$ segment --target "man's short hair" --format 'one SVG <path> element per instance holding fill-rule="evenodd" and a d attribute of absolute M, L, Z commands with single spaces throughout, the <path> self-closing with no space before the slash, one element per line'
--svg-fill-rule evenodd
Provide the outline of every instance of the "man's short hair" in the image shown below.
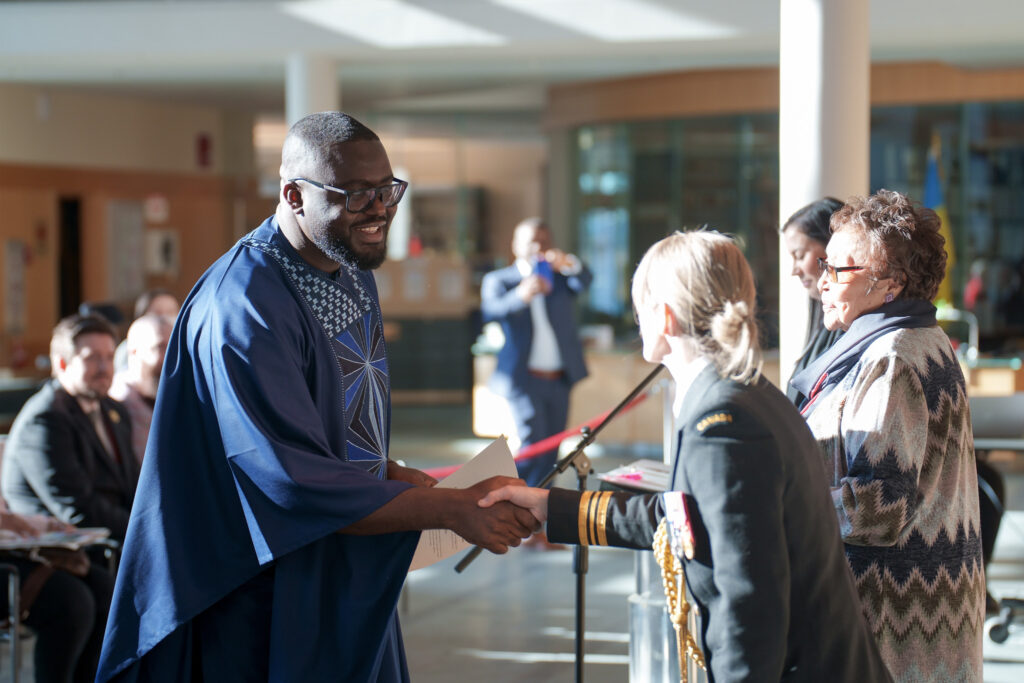
<path fill-rule="evenodd" d="M 282 148 L 282 177 L 297 174 L 307 173 L 306 169 L 312 166 L 318 166 L 328 161 L 334 147 L 342 143 L 358 141 L 379 141 L 377 134 L 353 117 L 342 112 L 334 111 L 326 111 L 311 114 L 301 119 L 291 126 Z"/>
<path fill-rule="evenodd" d="M 129 352 L 137 349 L 144 340 L 148 341 L 150 335 L 158 336 L 165 333 L 169 335 L 173 328 L 175 320 L 169 317 L 153 313 L 147 313 L 135 320 L 128 329 L 126 336 L 126 345 Z"/>
<path fill-rule="evenodd" d="M 162 296 L 166 296 L 177 299 L 173 293 L 169 290 L 164 288 L 155 288 L 146 291 L 139 295 L 134 304 L 134 313 L 133 320 L 137 319 L 147 314 L 149 308 L 152 304 L 154 300 Z"/>
<path fill-rule="evenodd" d="M 74 314 L 59 321 L 52 333 L 50 345 L 50 357 L 57 357 L 67 360 L 73 356 L 76 350 L 77 341 L 83 334 L 96 333 L 109 335 L 116 343 L 117 334 L 113 326 L 104 318 L 98 315 L 84 315 Z"/>
<path fill-rule="evenodd" d="M 522 219 L 517 225 L 514 230 L 516 231 L 529 228 L 535 230 L 542 230 L 550 232 L 550 231 L 546 222 L 543 218 L 537 216 L 533 216 Z"/>

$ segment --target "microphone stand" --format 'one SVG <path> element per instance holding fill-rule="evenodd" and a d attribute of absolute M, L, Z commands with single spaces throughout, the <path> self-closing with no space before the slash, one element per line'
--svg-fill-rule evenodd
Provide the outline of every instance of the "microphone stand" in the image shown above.
<path fill-rule="evenodd" d="M 587 476 L 594 472 L 590 460 L 583 451 L 593 443 L 598 433 L 635 399 L 662 370 L 663 366 L 659 365 L 651 372 L 614 408 L 592 429 L 586 426 L 581 428 L 581 440 L 571 452 L 555 464 L 553 468 L 537 486 L 537 488 L 548 488 L 556 476 L 564 472 L 571 466 L 575 468 L 577 476 L 578 491 L 586 491 Z M 579 544 L 574 547 L 574 571 L 576 575 L 575 644 L 575 679 L 577 683 L 582 683 L 583 678 L 585 602 L 585 576 L 588 570 L 589 548 L 584 544 Z M 467 553 L 454 569 L 460 574 L 483 550 L 480 546 L 476 546 Z"/>

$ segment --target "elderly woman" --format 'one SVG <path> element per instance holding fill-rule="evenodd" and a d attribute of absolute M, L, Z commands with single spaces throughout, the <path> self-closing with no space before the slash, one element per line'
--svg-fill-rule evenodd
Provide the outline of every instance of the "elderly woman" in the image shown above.
<path fill-rule="evenodd" d="M 832 235 L 818 282 L 826 328 L 847 331 L 837 343 L 793 379 L 793 385 L 807 397 L 801 409 L 818 443 L 830 474 L 834 507 L 866 615 L 891 673 L 900 681 L 980 681 L 982 676 L 982 638 L 985 591 L 981 557 L 978 490 L 965 381 L 946 334 L 937 326 L 932 300 L 944 275 L 946 258 L 935 212 L 916 206 L 903 194 L 883 190 L 874 196 L 853 198 L 831 218 Z"/>
<path fill-rule="evenodd" d="M 713 232 L 676 233 L 652 246 L 635 271 L 632 293 L 646 360 L 664 364 L 676 381 L 677 447 L 669 493 L 658 495 L 506 487 L 486 496 L 481 506 L 506 498 L 533 511 L 553 541 L 654 549 L 664 563 L 679 562 L 700 613 L 702 627 L 697 637 L 681 635 L 680 654 L 698 661 L 697 638 L 711 681 L 887 681 L 889 676 L 861 612 L 827 493 L 821 482 L 824 472 L 812 436 L 791 403 L 759 374 L 758 333 L 754 315 L 755 290 L 751 270 L 733 240 Z M 666 574 L 666 590 L 672 607 L 681 592 L 671 572 Z"/>
<path fill-rule="evenodd" d="M 808 294 L 809 311 L 807 337 L 804 348 L 794 366 L 793 375 L 802 370 L 830 347 L 842 334 L 842 328 L 830 330 L 824 326 L 817 283 L 819 272 L 818 261 L 825 258 L 826 246 L 831 236 L 830 223 L 831 215 L 843 205 L 838 199 L 827 197 L 802 207 L 788 218 L 781 231 L 786 248 L 793 260 L 792 275 L 798 278 Z M 798 406 L 806 397 L 791 386 L 787 389 L 787 397 Z"/>

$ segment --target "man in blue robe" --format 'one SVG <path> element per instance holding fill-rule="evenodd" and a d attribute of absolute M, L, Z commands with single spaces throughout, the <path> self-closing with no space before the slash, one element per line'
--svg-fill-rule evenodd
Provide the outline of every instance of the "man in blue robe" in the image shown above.
<path fill-rule="evenodd" d="M 148 447 L 120 567 L 97 681 L 407 681 L 408 677 L 396 611 L 397 599 L 421 529 L 446 528 L 497 553 L 504 552 L 537 527 L 531 513 L 510 505 L 489 516 L 475 504 L 489 490 L 512 479 L 494 478 L 467 490 L 435 489 L 431 477 L 388 460 L 390 408 L 389 381 L 377 294 L 371 270 L 384 261 L 388 229 L 406 184 L 394 177 L 385 151 L 376 134 L 342 112 L 321 112 L 293 125 L 283 147 L 281 195 L 276 213 L 209 268 L 185 301 L 168 348 Z"/>

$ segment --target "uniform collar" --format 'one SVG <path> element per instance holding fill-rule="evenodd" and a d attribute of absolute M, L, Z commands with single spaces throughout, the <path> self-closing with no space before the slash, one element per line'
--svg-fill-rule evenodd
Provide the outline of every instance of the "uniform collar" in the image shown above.
<path fill-rule="evenodd" d="M 708 362 L 697 374 L 692 380 L 685 392 L 682 401 L 677 402 L 678 409 L 676 416 L 678 421 L 677 426 L 681 427 L 697 417 L 696 413 L 701 409 L 702 400 L 713 384 L 721 380 L 714 365 Z"/>

